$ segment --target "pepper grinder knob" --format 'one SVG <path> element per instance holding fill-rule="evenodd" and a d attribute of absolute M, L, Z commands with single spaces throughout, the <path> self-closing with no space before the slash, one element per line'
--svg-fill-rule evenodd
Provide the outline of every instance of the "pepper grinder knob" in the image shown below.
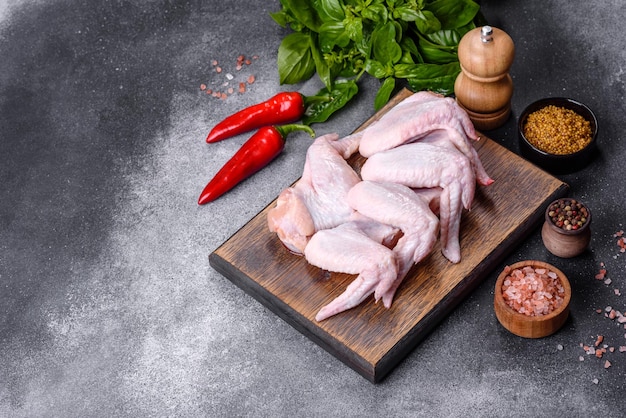
<path fill-rule="evenodd" d="M 514 44 L 509 35 L 500 29 L 489 26 L 483 26 L 472 30 L 465 34 L 458 45 L 458 56 L 461 68 L 461 72 L 455 81 L 454 90 L 458 104 L 465 109 L 477 129 L 482 130 L 489 130 L 497 128 L 506 122 L 511 112 L 511 100 L 513 93 L 513 84 L 509 71 L 514 59 Z"/>

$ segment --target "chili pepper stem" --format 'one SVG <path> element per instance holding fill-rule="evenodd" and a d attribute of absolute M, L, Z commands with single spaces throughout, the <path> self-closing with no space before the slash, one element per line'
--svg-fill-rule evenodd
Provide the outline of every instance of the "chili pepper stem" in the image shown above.
<path fill-rule="evenodd" d="M 287 124 L 289 125 L 274 126 L 274 129 L 280 134 L 283 139 L 287 137 L 291 133 L 297 131 L 305 131 L 313 138 L 315 137 L 315 133 L 313 129 L 307 125 L 299 124 Z"/>

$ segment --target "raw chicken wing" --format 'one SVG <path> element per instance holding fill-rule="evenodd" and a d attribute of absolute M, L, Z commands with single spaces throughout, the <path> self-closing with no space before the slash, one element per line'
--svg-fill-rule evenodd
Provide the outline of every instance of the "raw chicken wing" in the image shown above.
<path fill-rule="evenodd" d="M 440 96 L 430 92 L 419 92 L 404 100 L 391 109 L 378 120 L 364 130 L 360 141 L 359 152 L 366 158 L 380 151 L 392 148 L 405 143 L 415 141 L 434 130 L 441 129 L 448 131 L 452 140 L 457 141 L 459 147 L 466 147 L 470 140 L 477 140 L 478 138 L 473 125 L 466 112 L 452 98 Z"/>
<path fill-rule="evenodd" d="M 439 199 L 440 227 L 440 237 L 442 244 L 442 251 L 445 257 L 452 262 L 457 263 L 461 260 L 459 238 L 462 207 L 469 209 L 474 197 L 476 178 L 471 162 L 462 154 L 456 150 L 421 142 L 417 142 L 404 145 L 385 151 L 377 153 L 368 159 L 361 168 L 361 175 L 364 180 L 399 183 L 412 188 L 420 188 L 441 187 L 442 191 Z"/>
<path fill-rule="evenodd" d="M 478 155 L 472 144 L 472 140 L 479 140 L 474 128 L 466 112 L 458 105 L 454 99 L 441 96 L 431 92 L 419 92 L 405 99 L 393 108 L 378 121 L 366 128 L 361 134 L 359 152 L 365 157 L 369 157 L 377 153 L 408 143 L 417 141 L 435 143 L 447 147 L 454 146 L 472 162 L 475 170 L 478 182 L 483 185 L 490 185 L 493 181 L 486 172 Z"/>
<path fill-rule="evenodd" d="M 304 250 L 305 257 L 309 263 L 325 270 L 350 274 L 359 274 L 343 293 L 321 309 L 316 316 L 316 320 L 320 321 L 358 305 L 373 293 L 381 281 L 393 282 L 397 276 L 397 266 L 393 251 L 381 243 L 396 234 L 397 230 L 389 226 L 371 220 L 367 221 L 362 219 L 358 221 L 346 222 L 334 228 L 319 231 L 315 233 Z"/>
<path fill-rule="evenodd" d="M 351 189 L 348 195 L 348 200 L 351 206 L 359 213 L 385 224 L 400 228 L 402 235 L 393 249 L 398 266 L 398 273 L 394 280 L 390 282 L 381 278 L 375 290 L 375 300 L 382 298 L 385 307 L 390 308 L 396 290 L 413 265 L 418 263 L 430 253 L 436 243 L 439 229 L 439 220 L 430 208 L 430 200 L 435 196 L 431 193 L 419 193 L 406 186 L 395 183 L 379 183 L 367 181 L 362 181 Z"/>

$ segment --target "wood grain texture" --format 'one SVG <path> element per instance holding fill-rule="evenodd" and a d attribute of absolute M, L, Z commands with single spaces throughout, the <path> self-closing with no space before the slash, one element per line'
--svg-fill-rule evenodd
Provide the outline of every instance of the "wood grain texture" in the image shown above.
<path fill-rule="evenodd" d="M 475 146 L 485 167 L 495 181 L 490 187 L 478 187 L 472 210 L 463 214 L 461 239 L 462 261 L 453 265 L 442 256 L 438 244 L 430 255 L 411 270 L 397 292 L 391 308 L 387 309 L 381 303 L 375 304 L 371 296 L 358 307 L 318 323 L 314 318 L 319 309 L 341 293 L 356 276 L 326 272 L 308 264 L 304 258 L 291 254 L 267 228 L 266 217 L 275 200 L 259 213 L 210 255 L 209 260 L 212 267 L 333 355 L 372 382 L 379 382 L 426 336 L 428 332 L 476 287 L 510 251 L 516 247 L 542 220 L 545 206 L 567 192 L 569 186 L 484 136 Z M 412 93 L 404 89 L 384 108 L 362 125 L 361 129 L 380 117 L 390 108 Z M 348 161 L 359 168 L 364 159 L 356 154 Z"/>

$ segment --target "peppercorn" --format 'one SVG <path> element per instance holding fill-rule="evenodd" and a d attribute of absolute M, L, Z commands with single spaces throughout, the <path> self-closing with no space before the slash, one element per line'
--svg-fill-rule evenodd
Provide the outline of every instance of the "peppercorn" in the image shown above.
<path fill-rule="evenodd" d="M 548 215 L 554 225 L 565 230 L 576 230 L 582 227 L 587 222 L 588 216 L 588 210 L 582 203 L 574 199 L 562 199 L 552 203 L 548 210 Z"/>

